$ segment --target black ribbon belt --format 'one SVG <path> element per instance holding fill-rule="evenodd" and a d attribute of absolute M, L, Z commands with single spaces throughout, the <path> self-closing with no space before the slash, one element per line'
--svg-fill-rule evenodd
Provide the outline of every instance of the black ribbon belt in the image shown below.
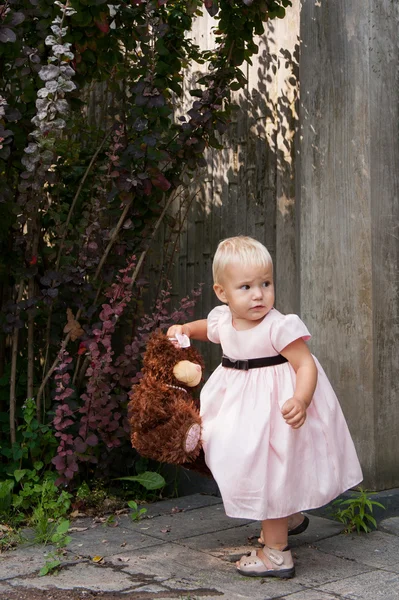
<path fill-rule="evenodd" d="M 259 358 L 254 359 L 240 360 L 232 360 L 225 356 L 222 357 L 222 366 L 228 368 L 243 370 L 279 365 L 289 361 L 285 357 L 281 355 L 276 356 Z"/>

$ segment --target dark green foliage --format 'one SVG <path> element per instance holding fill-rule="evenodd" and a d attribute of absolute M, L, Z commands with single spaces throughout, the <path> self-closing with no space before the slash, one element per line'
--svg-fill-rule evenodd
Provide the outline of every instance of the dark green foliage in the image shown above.
<path fill-rule="evenodd" d="M 172 231 L 175 223 L 166 210 L 184 181 L 185 185 L 204 164 L 208 147 L 221 148 L 221 135 L 228 128 L 232 107 L 231 93 L 247 83 L 240 66 L 258 51 L 253 36 L 263 34 L 265 20 L 284 16 L 289 0 L 222 0 L 204 4 L 217 17 L 216 48 L 202 50 L 189 39 L 193 18 L 201 18 L 201 0 L 142 0 L 106 2 L 101 0 L 74 0 L 64 3 L 51 0 L 4 0 L 0 7 L 0 429 L 5 437 L 11 436 L 11 443 L 2 446 L 2 476 L 7 480 L 17 470 L 33 480 L 49 467 L 49 455 L 56 453 L 53 464 L 68 482 L 81 470 L 84 477 L 106 463 L 111 450 L 127 442 L 126 413 L 127 397 L 131 383 L 139 375 L 141 355 L 149 331 L 192 309 L 194 301 L 184 299 L 179 313 L 169 314 L 164 280 L 158 285 L 161 292 L 158 306 L 143 308 L 144 282 L 138 277 L 137 260 L 151 243 L 160 214 Z M 191 89 L 193 101 L 187 112 L 177 118 L 175 108 L 181 94 L 185 69 L 195 62 L 207 64 L 208 70 Z M 38 415 L 27 423 L 26 397 L 35 397 Z M 24 430 L 17 430 L 22 417 Z"/>

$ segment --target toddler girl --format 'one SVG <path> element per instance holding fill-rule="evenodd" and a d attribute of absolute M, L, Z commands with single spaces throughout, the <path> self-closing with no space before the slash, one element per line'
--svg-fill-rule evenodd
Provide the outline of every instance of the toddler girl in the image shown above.
<path fill-rule="evenodd" d="M 287 540 L 289 515 L 298 523 L 298 511 L 320 507 L 362 480 L 361 470 L 353 443 L 336 396 L 322 368 L 305 343 L 311 337 L 303 322 L 295 314 L 284 315 L 274 308 L 273 266 L 270 254 L 260 242 L 245 236 L 227 238 L 219 244 L 213 262 L 214 291 L 223 305 L 213 309 L 206 319 L 173 326 L 167 332 L 169 338 L 182 333 L 193 339 L 221 344 L 223 352 L 222 363 L 209 378 L 201 393 L 202 438 L 206 461 L 219 487 L 227 516 L 261 520 L 263 548 L 242 557 L 236 564 L 241 575 L 292 578 L 295 570 Z"/>

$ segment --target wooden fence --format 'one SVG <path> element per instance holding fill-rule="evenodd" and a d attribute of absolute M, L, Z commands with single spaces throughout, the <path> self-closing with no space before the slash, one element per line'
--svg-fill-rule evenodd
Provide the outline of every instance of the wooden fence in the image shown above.
<path fill-rule="evenodd" d="M 173 287 L 173 297 L 177 299 L 184 296 L 202 282 L 203 290 L 196 307 L 195 318 L 205 317 L 218 302 L 212 288 L 212 260 L 218 242 L 225 237 L 240 234 L 253 235 L 267 246 L 274 260 L 277 279 L 277 302 L 282 311 L 295 311 L 298 307 L 298 294 L 296 288 L 295 212 L 295 151 L 298 99 L 298 47 L 299 10 L 291 10 L 284 21 L 274 21 L 268 26 L 266 34 L 258 40 L 260 53 L 254 58 L 252 67 L 245 67 L 248 84 L 244 91 L 235 93 L 234 100 L 238 107 L 228 131 L 222 138 L 223 150 L 208 151 L 206 168 L 201 172 L 184 197 L 175 202 L 173 213 L 177 220 L 176 227 L 182 224 L 171 269 L 165 254 L 165 238 L 171 233 L 167 225 L 150 252 L 148 270 L 151 286 L 155 289 L 163 269 L 169 272 Z M 206 15 L 196 23 L 193 35 L 195 42 L 204 47 L 212 47 L 212 19 Z M 209 344 L 201 347 L 209 366 L 215 366 L 220 359 L 220 348 Z M 199 73 L 199 68 L 187 74 L 186 90 Z M 188 218 L 181 224 L 189 203 Z"/>
<path fill-rule="evenodd" d="M 199 196 L 192 202 L 187 223 L 181 232 L 172 274 L 175 297 L 184 295 L 200 281 L 205 286 L 195 317 L 204 317 L 217 302 L 212 290 L 211 262 L 218 240 L 235 234 L 251 234 L 266 244 L 274 259 L 277 296 L 275 305 L 283 312 L 299 312 L 314 336 L 309 346 L 320 359 L 337 392 L 355 442 L 364 471 L 364 486 L 370 489 L 385 489 L 399 486 L 398 338 L 399 334 L 399 197 L 399 91 L 397 78 L 399 59 L 399 3 L 391 0 L 372 0 L 364 4 L 355 0 L 296 0 L 283 21 L 271 23 L 260 43 L 259 55 L 247 72 L 249 85 L 237 98 L 239 110 L 224 141 L 225 150 L 211 154 L 206 172 L 200 176 Z M 197 42 L 209 44 L 210 19 L 199 21 L 194 35 Z M 151 255 L 150 276 L 157 281 L 162 260 L 160 243 Z M 201 349 L 212 368 L 220 358 L 220 348 L 208 343 Z"/>

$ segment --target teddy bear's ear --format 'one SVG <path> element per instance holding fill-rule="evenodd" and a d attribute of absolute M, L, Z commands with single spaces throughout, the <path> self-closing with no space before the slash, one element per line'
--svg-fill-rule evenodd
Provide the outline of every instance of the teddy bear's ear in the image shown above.
<path fill-rule="evenodd" d="M 173 377 L 173 367 L 176 363 L 185 358 L 183 355 L 183 350 L 174 346 L 167 336 L 160 331 L 155 331 L 150 337 L 147 343 L 147 346 L 143 361 L 143 370 L 144 374 L 151 374 L 161 379 L 166 383 L 172 383 Z"/>

